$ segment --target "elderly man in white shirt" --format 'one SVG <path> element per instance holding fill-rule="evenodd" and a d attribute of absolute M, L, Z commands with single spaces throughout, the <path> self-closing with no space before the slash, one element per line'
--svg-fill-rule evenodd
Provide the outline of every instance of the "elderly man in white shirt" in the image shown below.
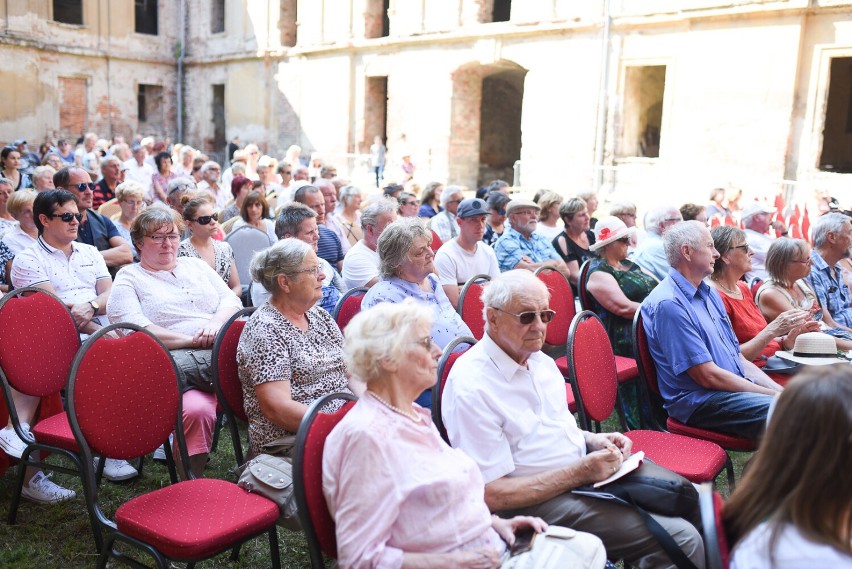
<path fill-rule="evenodd" d="M 134 145 L 132 148 L 132 158 L 122 164 L 127 168 L 125 172 L 125 180 L 132 180 L 137 182 L 143 186 L 148 193 L 152 183 L 152 177 L 155 172 L 155 168 L 146 161 L 146 152 L 144 147 L 140 145 Z"/>
<path fill-rule="evenodd" d="M 347 290 L 358 287 L 371 287 L 380 279 L 380 259 L 376 250 L 379 237 L 387 225 L 396 220 L 397 214 L 397 201 L 383 198 L 365 208 L 361 216 L 361 222 L 364 238 L 356 243 L 344 257 L 342 274 Z"/>
<path fill-rule="evenodd" d="M 493 280 L 482 295 L 486 311 L 486 333 L 481 341 L 459 358 L 451 370 L 444 392 L 442 414 L 451 444 L 467 453 L 479 466 L 486 485 L 485 500 L 492 512 L 502 516 L 519 514 L 539 516 L 550 524 L 562 525 L 597 535 L 604 542 L 609 559 L 622 559 L 641 568 L 672 567 L 672 562 L 634 509 L 603 500 L 573 494 L 570 490 L 606 479 L 618 469 L 631 450 L 631 441 L 620 433 L 597 434 L 580 430 L 566 405 L 564 380 L 553 360 L 541 352 L 548 323 L 552 318 L 547 287 L 527 270 L 510 270 Z M 705 565 L 702 536 L 692 524 L 683 519 L 651 514 L 675 540 L 685 555 L 699 568 Z"/>
<path fill-rule="evenodd" d="M 756 277 L 764 281 L 768 280 L 768 274 L 765 267 L 766 256 L 769 248 L 775 239 L 767 234 L 771 226 L 772 216 L 777 212 L 776 208 L 759 203 L 753 202 L 744 208 L 741 216 L 745 231 L 746 241 L 752 253 L 751 260 L 752 269 L 745 276 L 749 282 Z"/>
<path fill-rule="evenodd" d="M 17 254 L 12 264 L 12 282 L 16 288 L 35 286 L 54 294 L 69 307 L 75 323 L 81 334 L 90 334 L 107 323 L 105 311 L 112 284 L 112 280 L 103 257 L 95 247 L 75 241 L 81 220 L 76 197 L 66 190 L 46 190 L 36 196 L 33 206 L 33 217 L 40 234 L 35 244 Z M 59 501 L 68 498 L 67 491 L 47 480 L 47 489 L 39 477 L 34 484 L 25 487 L 23 495 L 39 501 Z M 134 477 L 139 473 L 125 461 L 107 458 L 103 476 L 112 481 L 126 480 Z M 21 422 L 28 426 L 34 418 L 39 399 L 13 392 L 13 401 Z M 8 453 L 19 457 L 24 445 L 11 428 L 7 427 L 0 435 L 0 446 Z M 35 470 L 30 469 L 30 479 L 38 475 Z"/>
<path fill-rule="evenodd" d="M 430 227 L 441 240 L 445 242 L 458 236 L 459 232 L 459 226 L 456 220 L 456 215 L 458 208 L 464 197 L 461 186 L 446 186 L 441 195 L 441 205 L 444 209 L 430 219 Z"/>
<path fill-rule="evenodd" d="M 233 198 L 230 188 L 225 188 L 220 185 L 220 181 L 221 167 L 214 161 L 207 161 L 202 166 L 200 170 L 202 181 L 197 184 L 198 192 L 208 192 L 214 197 L 215 201 L 214 212 L 218 212 L 225 208 L 226 204 Z"/>

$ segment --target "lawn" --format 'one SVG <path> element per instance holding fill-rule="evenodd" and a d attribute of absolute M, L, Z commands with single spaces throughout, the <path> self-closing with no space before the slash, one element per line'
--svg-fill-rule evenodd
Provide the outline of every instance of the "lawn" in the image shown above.
<path fill-rule="evenodd" d="M 37 504 L 23 500 L 19 509 L 17 525 L 10 525 L 0 521 L 0 567 L 11 569 L 94 567 L 97 559 L 88 516 L 82 497 L 82 489 L 79 479 L 54 473 L 54 481 L 78 492 L 78 498 L 53 506 Z M 123 502 L 136 495 L 167 485 L 169 481 L 165 466 L 146 459 L 142 475 L 134 480 L 123 483 L 104 482 L 101 486 L 101 501 L 108 510 L 108 515 Z M 227 553 L 196 565 L 200 568 L 261 568 L 270 567 L 268 540 L 263 536 L 243 545 L 238 562 L 231 562 Z M 278 532 L 282 564 L 285 568 L 311 568 L 304 535 L 279 528 Z M 232 470 L 235 465 L 233 450 L 227 429 L 223 429 L 220 443 L 205 472 L 206 476 L 236 481 Z M 12 467 L 0 480 L 0 514 L 5 521 L 17 469 Z M 751 453 L 731 453 L 738 481 L 744 464 Z M 729 495 L 726 476 L 723 472 L 717 479 L 718 488 L 725 497 Z M 604 429 L 615 429 L 617 422 L 612 418 L 604 424 Z"/>

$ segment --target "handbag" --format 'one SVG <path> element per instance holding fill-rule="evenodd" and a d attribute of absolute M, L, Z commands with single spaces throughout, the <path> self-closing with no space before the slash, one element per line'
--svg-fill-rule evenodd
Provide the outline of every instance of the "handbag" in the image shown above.
<path fill-rule="evenodd" d="M 212 370 L 212 349 L 178 349 L 169 351 L 178 369 L 178 377 L 181 393 L 194 389 L 209 393 L 214 393 Z"/>
<path fill-rule="evenodd" d="M 289 455 L 293 448 L 296 436 L 286 436 L 275 440 L 263 446 L 264 453 L 257 455 L 245 464 L 237 482 L 238 486 L 249 492 L 260 495 L 274 502 L 278 505 L 280 513 L 277 524 L 294 531 L 301 531 L 302 527 L 298 518 L 293 484 L 292 465 L 292 460 Z"/>
<path fill-rule="evenodd" d="M 652 513 L 672 517 L 682 517 L 701 531 L 700 509 L 697 490 L 693 484 L 681 476 L 650 461 L 646 458 L 638 468 L 624 476 L 599 488 L 590 485 L 577 488 L 573 493 L 590 497 L 615 501 L 635 508 L 643 520 L 650 533 L 654 536 L 675 565 L 680 569 L 697 569 L 682 551 L 672 537 L 650 514 Z"/>

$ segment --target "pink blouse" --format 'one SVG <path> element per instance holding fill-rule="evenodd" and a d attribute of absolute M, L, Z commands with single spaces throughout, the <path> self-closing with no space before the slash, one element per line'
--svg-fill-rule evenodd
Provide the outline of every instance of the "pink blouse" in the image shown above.
<path fill-rule="evenodd" d="M 422 420 L 417 424 L 387 408 L 366 392 L 328 437 L 323 456 L 323 490 L 331 513 L 336 522 L 339 567 L 343 569 L 381 568 L 388 569 L 402 567 L 403 553 L 442 553 L 491 545 L 501 553 L 506 546 L 491 526 L 491 517 L 484 500 L 484 484 L 477 465 L 460 450 L 451 448 L 441 439 L 427 411 L 414 405 Z"/>

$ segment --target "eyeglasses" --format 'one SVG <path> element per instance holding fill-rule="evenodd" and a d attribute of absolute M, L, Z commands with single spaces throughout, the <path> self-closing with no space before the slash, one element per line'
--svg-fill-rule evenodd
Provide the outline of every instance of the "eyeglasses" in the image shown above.
<path fill-rule="evenodd" d="M 506 210 L 504 209 L 500 209 L 493 212 L 497 214 L 497 215 L 504 216 L 506 215 Z"/>
<path fill-rule="evenodd" d="M 75 219 L 81 223 L 83 215 L 80 213 L 76 213 L 66 212 L 61 214 L 46 214 L 50 218 L 58 218 L 62 221 L 68 223 Z"/>
<path fill-rule="evenodd" d="M 669 218 L 662 220 L 667 223 L 672 223 L 681 222 L 684 220 L 681 218 Z"/>
<path fill-rule="evenodd" d="M 324 276 L 325 274 L 324 268 L 322 264 L 318 264 L 313 267 L 305 268 L 307 269 L 301 269 L 294 272 L 298 273 L 312 273 L 316 276 Z"/>
<path fill-rule="evenodd" d="M 810 265 L 813 264 L 813 259 L 809 257 L 805 260 L 793 260 L 793 262 L 802 264 L 806 265 Z"/>
<path fill-rule="evenodd" d="M 292 175 L 292 172 L 290 171 L 282 171 L 281 174 L 284 175 Z"/>
<path fill-rule="evenodd" d="M 204 216 L 200 216 L 193 220 L 189 220 L 187 221 L 192 221 L 201 225 L 206 225 L 210 224 L 213 220 L 215 216 L 211 215 L 208 215 Z"/>
<path fill-rule="evenodd" d="M 495 307 L 496 310 L 516 317 L 522 325 L 528 325 L 532 323 L 537 315 L 543 324 L 549 323 L 554 317 L 556 313 L 555 311 L 547 309 L 540 312 L 528 311 L 530 312 L 523 312 L 519 314 L 512 313 Z"/>
<path fill-rule="evenodd" d="M 172 233 L 173 234 L 159 234 L 145 235 L 148 237 L 155 243 L 161 245 L 166 241 L 171 244 L 177 243 L 180 239 L 180 235 Z"/>
<path fill-rule="evenodd" d="M 414 201 L 406 201 L 401 205 L 408 206 L 416 206 L 418 202 Z"/>
<path fill-rule="evenodd" d="M 194 191 L 197 187 L 193 184 L 177 184 L 169 191 L 169 195 L 176 192 L 189 191 Z"/>
<path fill-rule="evenodd" d="M 750 246 L 748 244 L 744 244 L 739 246 L 731 247 L 731 250 L 737 249 L 741 249 L 743 250 L 747 253 L 751 252 Z"/>
<path fill-rule="evenodd" d="M 145 202 L 141 200 L 121 200 L 125 203 L 131 206 L 139 207 L 143 205 L 144 205 Z"/>
<path fill-rule="evenodd" d="M 629 237 L 625 237 L 617 239 L 616 241 L 625 244 L 629 244 L 630 242 L 630 237 L 628 236 Z"/>
<path fill-rule="evenodd" d="M 436 345 L 434 341 L 432 340 L 431 336 L 427 336 L 419 340 L 411 342 L 409 343 L 421 345 L 428 351 L 432 351 L 432 347 Z"/>
<path fill-rule="evenodd" d="M 447 205 L 452 204 L 459 204 L 464 200 L 459 199 L 457 200 L 451 200 L 447 202 Z"/>
<path fill-rule="evenodd" d="M 95 187 L 96 189 L 96 184 L 92 182 L 88 182 L 90 183 L 71 184 L 64 186 L 67 188 L 76 188 L 79 192 L 84 192 L 87 190 L 94 192 Z"/>

